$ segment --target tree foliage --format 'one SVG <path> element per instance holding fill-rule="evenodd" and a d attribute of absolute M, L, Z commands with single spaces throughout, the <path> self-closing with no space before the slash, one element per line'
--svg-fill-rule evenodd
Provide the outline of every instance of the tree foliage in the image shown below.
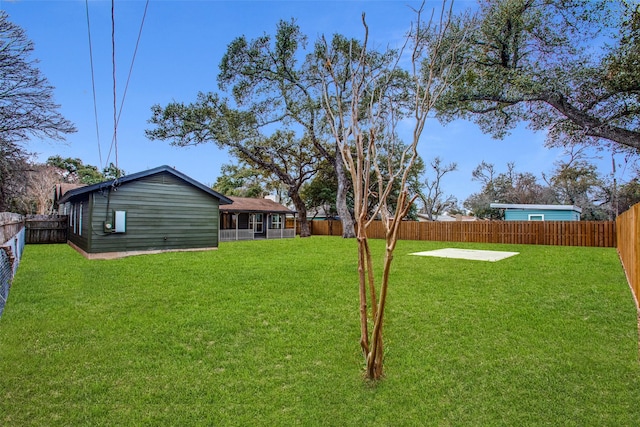
<path fill-rule="evenodd" d="M 503 211 L 489 207 L 491 203 L 532 204 L 558 204 L 578 206 L 582 211 L 581 220 L 598 220 L 615 219 L 613 190 L 611 185 L 598 172 L 596 166 L 588 161 L 581 150 L 568 152 L 568 158 L 557 162 L 553 170 L 549 175 L 543 174 L 541 182 L 533 173 L 517 171 L 514 163 L 508 163 L 506 172 L 497 173 L 494 165 L 483 161 L 474 170 L 472 179 L 482 183 L 482 190 L 478 193 L 473 194 L 464 202 L 464 206 L 480 218 L 493 219 L 503 219 Z M 622 206 L 635 199 L 633 180 L 617 189 Z"/>
<path fill-rule="evenodd" d="M 617 208 L 616 212 L 623 212 L 627 210 L 637 203 L 640 203 L 640 174 L 636 174 L 636 176 L 628 182 L 620 186 L 616 199 L 617 203 Z"/>
<path fill-rule="evenodd" d="M 610 1 L 569 0 L 483 0 L 478 17 L 466 19 L 462 24 L 473 34 L 465 53 L 468 66 L 461 70 L 461 77 L 442 99 L 439 105 L 439 117 L 446 121 L 461 117 L 474 120 L 485 133 L 501 138 L 521 121 L 527 121 L 532 129 L 547 131 L 549 145 L 585 144 L 606 145 L 611 143 L 638 151 L 640 147 L 640 109 L 638 101 L 640 66 L 638 60 L 638 7 Z"/>
<path fill-rule="evenodd" d="M 582 208 L 581 219 L 586 220 L 600 220 L 615 219 L 611 205 L 611 192 L 608 185 L 598 172 L 597 167 L 585 158 L 581 150 L 570 152 L 569 159 L 557 162 L 553 173 L 547 181 L 555 196 L 555 201 L 560 204 L 573 205 Z"/>
<path fill-rule="evenodd" d="M 222 194 L 229 196 L 260 198 L 264 198 L 269 193 L 272 188 L 266 184 L 268 181 L 260 170 L 252 168 L 245 164 L 226 164 L 221 167 L 221 173 L 216 182 L 211 188 Z"/>
<path fill-rule="evenodd" d="M 324 127 L 320 97 L 315 87 L 316 76 L 307 61 L 303 61 L 308 40 L 294 21 L 280 21 L 274 37 L 267 35 L 250 41 L 243 37 L 236 38 L 229 46 L 221 62 L 218 80 L 221 89 L 232 89 L 234 99 L 238 105 L 245 106 L 255 113 L 261 126 L 268 126 L 275 124 L 288 129 L 300 129 L 304 134 L 304 138 L 312 145 L 318 156 L 333 165 L 337 183 L 335 205 L 343 225 L 343 237 L 354 237 L 353 222 L 346 202 L 348 187 L 346 176 L 340 159 L 336 154 L 336 147 L 328 142 Z"/>
<path fill-rule="evenodd" d="M 314 218 L 322 213 L 324 217 L 330 218 L 334 218 L 338 216 L 336 201 L 338 189 L 337 177 L 333 165 L 325 160 L 320 165 L 314 178 L 303 186 L 301 190 L 301 195 L 307 207 Z M 347 200 L 348 205 L 352 205 L 352 198 L 351 201 Z"/>
<path fill-rule="evenodd" d="M 472 173 L 472 179 L 482 184 L 482 191 L 471 195 L 464 203 L 465 208 L 473 212 L 476 217 L 488 219 L 503 219 L 503 211 L 490 207 L 490 203 L 537 204 L 558 204 L 553 190 L 539 183 L 538 178 L 530 172 L 517 172 L 514 163 L 508 163 L 506 172 L 498 173 L 493 164 L 482 161 Z"/>
<path fill-rule="evenodd" d="M 64 158 L 57 155 L 49 157 L 46 163 L 38 163 L 27 158 L 18 159 L 18 163 L 14 164 L 13 168 L 19 172 L 8 188 L 11 192 L 11 196 L 7 199 L 9 203 L 7 210 L 23 214 L 48 214 L 53 212 L 54 207 L 54 191 L 56 184 L 66 183 L 84 185 L 89 185 L 118 178 L 124 175 L 124 171 L 118 168 L 112 163 L 101 172 L 94 165 L 86 165 L 78 158 Z"/>
<path fill-rule="evenodd" d="M 287 187 L 288 196 L 294 204 L 301 220 L 301 236 L 310 235 L 306 215 L 306 208 L 300 196 L 300 188 L 314 175 L 321 158 L 336 164 L 335 148 L 324 139 L 320 115 L 322 111 L 318 96 L 314 94 L 313 79 L 304 64 L 304 50 L 306 38 L 294 22 L 280 21 L 274 36 L 266 35 L 250 40 L 243 36 L 235 39 L 230 43 L 220 63 L 218 81 L 220 89 L 230 93 L 232 100 L 221 98 L 215 94 L 199 94 L 197 102 L 188 105 L 173 102 L 165 107 L 154 106 L 151 122 L 157 128 L 146 131 L 149 138 L 168 140 L 179 146 L 212 142 L 227 149 L 241 161 L 261 170 L 263 174 L 276 177 Z M 345 205 L 343 222 L 351 219 L 346 206 L 345 185 L 340 185 L 335 205 Z M 336 165 L 335 170 L 340 181 L 341 165 Z"/>
<path fill-rule="evenodd" d="M 82 160 L 78 158 L 65 158 L 58 155 L 47 158 L 46 165 L 58 168 L 61 172 L 61 182 L 89 185 L 95 184 L 100 182 L 118 177 L 124 175 L 124 171 L 118 169 L 112 164 L 102 172 L 96 166 L 84 164 Z"/>
<path fill-rule="evenodd" d="M 301 233 L 302 238 L 310 236 L 304 203 L 300 196 L 300 187 L 314 175 L 319 161 L 319 155 L 309 135 L 297 136 L 293 130 L 281 129 L 268 134 L 261 133 L 260 115 L 251 110 L 235 109 L 228 105 L 228 101 L 215 94 L 200 93 L 196 102 L 189 104 L 174 102 L 164 107 L 157 105 L 152 107 L 153 117 L 148 121 L 156 127 L 145 132 L 150 139 L 168 140 L 175 146 L 186 146 L 212 142 L 227 149 L 242 162 L 261 169 L 263 173 L 275 176 L 287 189 L 287 195 L 292 201 L 300 215 Z"/>
<path fill-rule="evenodd" d="M 24 147 L 30 137 L 47 138 L 57 140 L 64 139 L 64 134 L 75 132 L 75 127 L 58 112 L 59 106 L 53 100 L 53 88 L 37 67 L 37 60 L 30 58 L 35 47 L 20 27 L 10 22 L 7 13 L 0 10 L 0 209 L 4 211 L 12 210 L 17 211 L 26 191 L 26 176 L 30 169 L 29 162 L 30 155 Z"/>
<path fill-rule="evenodd" d="M 102 174 L 105 180 L 112 180 L 117 179 L 125 175 L 127 173 L 122 169 L 118 168 L 113 162 L 110 162 L 104 169 L 103 167 Z"/>

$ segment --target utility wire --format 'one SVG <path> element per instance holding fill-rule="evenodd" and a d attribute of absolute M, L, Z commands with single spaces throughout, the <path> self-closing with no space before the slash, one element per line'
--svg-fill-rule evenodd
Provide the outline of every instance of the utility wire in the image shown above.
<path fill-rule="evenodd" d="M 146 0 L 145 8 L 144 10 L 142 19 L 133 55 L 124 91 L 123 96 L 117 118 L 117 122 L 119 122 L 120 116 L 122 112 L 124 103 L 126 97 L 127 91 L 132 73 L 135 60 L 142 33 L 143 28 L 146 16 L 149 3 L 149 0 Z"/>
<path fill-rule="evenodd" d="M 116 116 L 115 81 L 115 53 L 113 53 L 114 71 L 114 133 L 109 154 L 110 157 L 112 147 L 115 147 L 116 157 L 116 168 L 118 167 L 117 162 L 117 143 L 116 130 L 122 113 L 125 100 L 136 57 L 145 21 L 149 3 L 149 0 L 146 0 L 146 2 L 137 39 L 128 74 L 120 106 Z M 112 9 L 112 28 L 114 24 L 113 9 Z M 112 42 L 112 50 L 115 51 L 115 42 Z"/>
<path fill-rule="evenodd" d="M 96 128 L 96 133 L 98 149 L 100 167 L 103 168 L 100 138 L 98 117 L 97 108 L 97 101 L 95 83 L 95 76 L 93 60 L 92 45 L 89 14 L 88 0 L 85 0 L 88 35 L 91 74 L 92 86 L 94 109 L 94 116 Z"/>
<path fill-rule="evenodd" d="M 114 125 L 113 134 L 113 142 L 112 144 L 115 149 L 115 165 L 118 169 L 118 157 L 117 134 L 117 103 L 116 80 L 115 40 L 115 0 L 111 0 L 111 8 L 112 48 L 112 66 L 113 88 L 113 121 Z"/>

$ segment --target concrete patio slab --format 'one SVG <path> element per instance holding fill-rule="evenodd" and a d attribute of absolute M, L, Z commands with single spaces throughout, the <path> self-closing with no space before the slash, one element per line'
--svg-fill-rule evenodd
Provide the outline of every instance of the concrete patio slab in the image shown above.
<path fill-rule="evenodd" d="M 520 254 L 517 252 L 495 251 L 485 250 L 460 249 L 454 248 L 445 248 L 436 250 L 412 253 L 411 255 L 450 258 L 495 262 L 513 256 Z"/>

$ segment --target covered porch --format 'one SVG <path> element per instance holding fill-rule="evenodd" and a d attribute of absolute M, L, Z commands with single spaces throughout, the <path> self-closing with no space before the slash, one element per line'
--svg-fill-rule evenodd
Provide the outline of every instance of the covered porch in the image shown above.
<path fill-rule="evenodd" d="M 235 197 L 229 197 L 234 203 L 227 205 L 221 205 L 220 210 L 220 221 L 219 240 L 223 241 L 288 238 L 294 238 L 296 233 L 296 221 L 295 212 L 276 202 L 269 199 L 259 199 Z"/>

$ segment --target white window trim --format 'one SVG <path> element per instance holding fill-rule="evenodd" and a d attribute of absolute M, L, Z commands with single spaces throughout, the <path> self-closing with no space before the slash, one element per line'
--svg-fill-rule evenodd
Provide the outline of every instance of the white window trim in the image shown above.
<path fill-rule="evenodd" d="M 528 214 L 528 221 L 544 221 L 545 219 L 545 218 L 544 214 Z M 531 217 L 536 218 L 536 219 L 531 219 L 533 218 Z M 541 218 L 539 219 L 537 219 L 537 218 Z"/>
<path fill-rule="evenodd" d="M 282 225 L 282 219 L 280 214 L 272 214 L 271 217 L 271 229 L 279 229 L 283 228 Z"/>
<path fill-rule="evenodd" d="M 82 234 L 82 229 L 83 211 L 83 203 L 81 202 L 79 206 L 78 225 L 78 233 L 77 233 L 80 237 Z"/>
<path fill-rule="evenodd" d="M 77 212 L 76 207 L 77 206 L 73 205 L 71 207 L 71 225 L 72 231 L 75 235 L 77 233 L 76 222 L 76 218 Z"/>

